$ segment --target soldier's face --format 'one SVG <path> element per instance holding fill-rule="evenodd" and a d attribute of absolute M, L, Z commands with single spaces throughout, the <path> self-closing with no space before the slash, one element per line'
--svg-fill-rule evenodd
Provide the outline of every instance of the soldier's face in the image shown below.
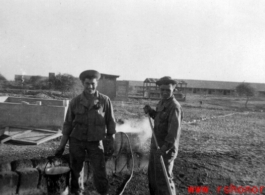
<path fill-rule="evenodd" d="M 98 80 L 94 78 L 95 79 L 90 79 L 86 78 L 83 82 L 84 83 L 82 83 L 84 87 L 84 91 L 88 94 L 93 94 L 97 91 L 96 90 L 98 84 Z"/>
<path fill-rule="evenodd" d="M 166 99 L 170 98 L 173 94 L 175 86 L 176 85 L 168 84 L 166 85 L 161 85 L 160 88 L 160 92 L 162 99 Z"/>

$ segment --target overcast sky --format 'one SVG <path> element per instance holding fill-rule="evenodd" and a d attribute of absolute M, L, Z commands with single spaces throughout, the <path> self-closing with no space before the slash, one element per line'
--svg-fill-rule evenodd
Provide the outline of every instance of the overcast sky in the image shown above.
<path fill-rule="evenodd" d="M 0 72 L 8 79 L 14 79 L 14 74 L 42 75 L 47 77 L 49 72 L 60 73 L 67 73 L 77 76 L 85 69 L 95 69 L 102 73 L 120 75 L 121 80 L 143 80 L 148 77 L 157 78 L 164 76 L 170 76 L 177 79 L 193 79 L 248 82 L 265 82 L 265 0 L 259 0 L 133 0 L 70 0 L 0 0 Z"/>

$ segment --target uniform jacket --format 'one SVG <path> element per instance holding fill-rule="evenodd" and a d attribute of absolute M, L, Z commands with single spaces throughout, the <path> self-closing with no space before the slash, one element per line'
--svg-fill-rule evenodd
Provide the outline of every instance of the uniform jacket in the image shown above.
<path fill-rule="evenodd" d="M 163 147 L 161 146 L 166 143 L 169 145 L 169 148 L 175 147 L 177 149 L 179 144 L 179 140 L 181 131 L 181 122 L 183 118 L 183 113 L 181 107 L 179 103 L 175 98 L 173 95 L 172 97 L 166 100 L 160 100 L 157 106 L 155 111 L 151 112 L 150 115 L 154 120 L 154 130 L 158 143 L 159 147 Z"/>
<path fill-rule="evenodd" d="M 67 112 L 65 120 L 63 127 L 63 134 L 83 141 L 94 141 L 103 140 L 106 135 L 111 135 L 116 133 L 115 126 L 115 120 L 113 111 L 113 107 L 110 100 L 108 96 L 102 94 L 96 91 L 94 98 L 90 101 L 85 97 L 84 92 L 71 100 Z"/>

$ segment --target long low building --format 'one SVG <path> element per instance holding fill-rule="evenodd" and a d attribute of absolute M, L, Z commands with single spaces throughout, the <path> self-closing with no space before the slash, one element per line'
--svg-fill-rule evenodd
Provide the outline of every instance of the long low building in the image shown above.
<path fill-rule="evenodd" d="M 238 82 L 218 81 L 200 80 L 182 79 L 174 79 L 178 82 L 182 82 L 187 83 L 187 85 L 184 91 L 189 94 L 193 93 L 194 94 L 198 94 L 217 95 L 235 95 L 236 91 L 235 93 L 236 86 L 240 84 L 242 82 Z M 129 83 L 129 87 L 128 94 L 133 96 L 134 95 L 139 96 L 143 95 L 144 88 L 143 85 L 144 81 L 128 81 Z M 256 89 L 258 96 L 264 96 L 265 98 L 265 83 L 249 83 L 252 87 Z"/>
<path fill-rule="evenodd" d="M 187 83 L 187 87 L 186 89 L 187 93 L 192 93 L 207 94 L 226 95 L 235 95 L 235 91 L 236 87 L 241 83 L 239 82 L 235 82 L 217 81 L 197 80 L 183 80 Z M 265 84 L 261 83 L 249 83 L 258 93 L 259 96 L 265 96 Z"/>

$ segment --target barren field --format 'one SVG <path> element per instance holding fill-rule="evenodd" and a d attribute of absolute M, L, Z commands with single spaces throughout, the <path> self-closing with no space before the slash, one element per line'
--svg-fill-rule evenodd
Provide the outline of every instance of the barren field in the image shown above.
<path fill-rule="evenodd" d="M 224 190 L 225 186 L 247 186 L 258 187 L 259 192 L 257 194 L 265 194 L 265 189 L 259 188 L 265 185 L 265 146 L 264 142 L 265 130 L 265 99 L 259 98 L 250 101 L 248 110 L 244 108 L 244 99 L 236 97 L 194 96 L 188 96 L 186 102 L 180 102 L 184 112 L 179 153 L 176 160 L 173 172 L 178 194 L 245 194 L 255 194 L 249 192 L 235 192 Z M 6 147 L 2 145 L 1 150 L 0 161 L 5 162 L 11 159 L 14 160 L 27 156 L 29 158 L 42 156 L 43 157 L 53 154 L 54 150 L 59 144 L 58 140 L 47 143 L 41 145 L 36 148 L 31 147 L 25 148 L 15 146 L 4 155 Z M 131 120 L 140 121 L 145 118 L 142 107 L 146 104 L 150 104 L 153 108 L 158 101 L 137 100 L 132 99 L 128 102 L 113 102 L 115 114 L 117 121 Z M 132 179 L 125 190 L 124 195 L 144 195 L 149 194 L 147 176 L 145 172 L 135 172 Z M 110 178 L 111 189 L 115 189 L 115 178 Z M 21 151 L 16 157 L 12 155 L 12 150 Z M 202 106 L 198 101 L 203 101 Z"/>
<path fill-rule="evenodd" d="M 178 194 L 250 194 L 255 192 L 240 191 L 232 190 L 231 185 L 245 187 L 249 186 L 258 187 L 259 192 L 255 194 L 265 194 L 265 188 L 263 191 L 261 186 L 265 186 L 265 167 L 264 163 L 265 159 L 264 147 L 265 125 L 265 99 L 256 99 L 248 104 L 249 109 L 244 109 L 244 99 L 229 97 L 219 97 L 189 96 L 186 102 L 181 102 L 185 116 L 182 126 L 182 130 L 179 153 L 174 165 L 174 177 Z M 148 103 L 154 107 L 157 101 L 140 101 L 132 100 L 129 104 L 121 103 L 114 103 L 116 116 L 119 119 L 139 118 L 143 117 L 142 107 Z M 126 190 L 125 194 L 143 195 L 148 193 L 148 185 L 146 173 L 136 173 Z M 204 101 L 202 105 L 198 104 L 200 100 Z M 230 187 L 225 190 L 225 185 Z"/>

